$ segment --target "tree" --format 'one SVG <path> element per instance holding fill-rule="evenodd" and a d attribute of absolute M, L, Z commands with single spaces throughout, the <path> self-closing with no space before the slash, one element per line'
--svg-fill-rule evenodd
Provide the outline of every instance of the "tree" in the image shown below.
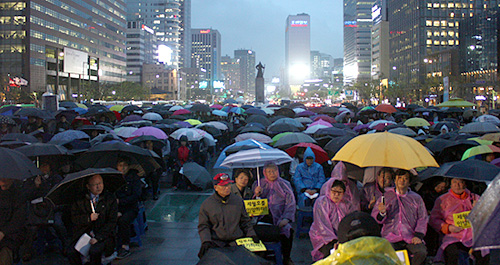
<path fill-rule="evenodd" d="M 376 83 L 376 82 L 380 82 L 375 80 L 371 81 L 367 81 L 359 80 L 352 86 L 352 89 L 357 90 L 361 99 L 364 100 L 368 101 L 372 98 L 378 97 L 378 91 Z"/>
<path fill-rule="evenodd" d="M 143 86 L 142 84 L 128 81 L 115 84 L 111 84 L 106 90 L 106 97 L 110 98 L 114 100 L 144 100 L 149 99 L 150 93 L 149 89 Z"/>

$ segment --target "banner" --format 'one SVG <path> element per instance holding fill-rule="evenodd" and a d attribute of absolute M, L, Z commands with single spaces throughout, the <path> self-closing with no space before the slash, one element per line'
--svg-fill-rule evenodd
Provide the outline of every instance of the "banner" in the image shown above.
<path fill-rule="evenodd" d="M 267 199 L 257 199 L 255 200 L 244 200 L 245 206 L 246 209 L 249 216 L 254 217 L 254 216 L 267 215 L 269 214 L 268 201 Z"/>
<path fill-rule="evenodd" d="M 259 241 L 259 243 L 254 243 L 253 239 L 248 237 L 249 238 L 241 238 L 236 240 L 237 245 L 241 245 L 248 249 L 249 251 L 254 252 L 262 251 L 266 251 L 266 248 L 262 241 Z"/>
<path fill-rule="evenodd" d="M 470 211 L 466 211 L 464 212 L 453 214 L 453 218 L 455 226 L 459 227 L 464 229 L 471 228 L 471 226 L 470 222 L 465 218 L 469 215 Z"/>

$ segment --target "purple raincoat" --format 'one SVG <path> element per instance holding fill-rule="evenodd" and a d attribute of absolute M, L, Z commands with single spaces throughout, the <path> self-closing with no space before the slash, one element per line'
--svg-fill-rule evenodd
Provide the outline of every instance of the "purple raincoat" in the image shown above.
<path fill-rule="evenodd" d="M 452 194 L 451 191 L 440 196 L 436 201 L 431 213 L 429 225 L 437 231 L 441 231 L 442 227 L 446 224 L 454 225 L 453 214 L 472 210 L 472 200 L 479 200 L 480 197 L 466 189 L 465 191 L 468 195 L 466 199 L 461 199 Z M 441 245 L 435 258 L 436 261 L 440 261 L 444 260 L 444 256 L 443 256 L 445 248 L 449 245 L 460 241 L 465 247 L 471 247 L 473 242 L 473 232 L 471 227 L 467 229 L 464 229 L 458 233 L 451 233 L 444 235 Z M 483 256 L 489 252 L 486 252 L 482 251 Z"/>
<path fill-rule="evenodd" d="M 290 230 L 292 229 L 291 222 L 294 222 L 295 218 L 296 206 L 296 202 L 290 183 L 279 176 L 275 181 L 270 181 L 265 178 L 261 179 L 260 183 L 262 190 L 260 197 L 268 199 L 269 210 L 272 215 L 273 219 L 274 225 L 278 226 L 280 222 L 285 218 L 291 221 L 285 226 L 281 228 L 281 234 L 285 235 L 286 237 L 290 237 Z M 257 186 L 257 182 L 255 182 L 252 188 L 254 191 Z"/>
<path fill-rule="evenodd" d="M 309 233 L 310 238 L 313 248 L 311 254 L 314 261 L 324 258 L 323 254 L 318 250 L 323 246 L 338 238 L 337 233 L 338 226 L 343 217 L 351 212 L 355 211 L 354 207 L 343 199 L 338 203 L 332 202 L 330 195 L 331 189 L 329 189 L 327 193 L 317 199 L 314 205 L 314 218 Z"/>
<path fill-rule="evenodd" d="M 418 237 L 422 239 L 427 230 L 428 216 L 423 200 L 420 195 L 410 190 L 406 194 L 402 195 L 398 194 L 394 188 L 385 188 L 385 204 L 387 208 L 386 216 L 380 221 L 376 218 L 379 213 L 377 205 L 372 209 L 372 215 L 379 223 L 383 224 L 382 231 L 381 230 L 382 237 L 386 238 L 389 242 L 394 243 L 404 241 L 410 245 L 413 237 Z M 379 198 L 375 205 L 381 204 L 381 198 Z M 417 236 L 419 232 L 421 236 Z"/>
<path fill-rule="evenodd" d="M 321 187 L 320 196 L 327 194 L 327 191 L 329 191 L 332 185 L 335 180 L 339 180 L 343 181 L 346 186 L 346 191 L 343 198 L 344 201 L 350 202 L 356 211 L 360 210 L 361 193 L 358 188 L 355 181 L 351 180 L 347 177 L 347 171 L 344 163 L 339 161 L 334 168 L 331 174 L 331 178 Z"/>

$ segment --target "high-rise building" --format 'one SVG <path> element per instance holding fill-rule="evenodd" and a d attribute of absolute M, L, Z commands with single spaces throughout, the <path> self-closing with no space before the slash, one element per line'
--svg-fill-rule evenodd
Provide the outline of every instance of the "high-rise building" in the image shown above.
<path fill-rule="evenodd" d="M 310 15 L 303 13 L 301 14 L 293 15 L 289 15 L 286 20 L 285 43 L 285 85 L 289 85 L 292 89 L 292 93 L 297 91 L 303 83 L 303 81 L 310 78 L 311 68 L 310 55 L 311 57 L 310 40 Z"/>
<path fill-rule="evenodd" d="M 179 68 L 191 68 L 191 36 L 192 38 L 191 31 L 191 0 L 180 0 L 181 4 L 180 9 L 180 49 L 179 64 Z"/>
<path fill-rule="evenodd" d="M 143 64 L 154 64 L 158 62 L 156 36 L 153 30 L 139 21 L 129 21 L 127 24 L 126 41 L 127 51 L 126 55 L 127 61 L 127 73 L 126 80 L 133 82 L 142 82 L 142 68 Z"/>
<path fill-rule="evenodd" d="M 241 73 L 241 65 L 240 67 L 241 60 L 236 58 L 232 58 L 227 55 L 221 57 L 221 73 L 223 77 L 225 88 L 230 91 L 234 91 L 235 93 L 242 90 L 241 87 L 242 82 L 241 81 L 242 78 Z"/>
<path fill-rule="evenodd" d="M 2 1 L 0 5 L 0 63 L 0 73 L 2 85 L 8 84 L 8 77 L 21 77 L 29 82 L 28 86 L 31 91 L 43 92 L 48 91 L 60 94 L 62 100 L 72 96 L 76 97 L 77 90 L 80 89 L 81 81 L 85 79 L 87 86 L 98 86 L 100 82 L 120 82 L 125 80 L 126 61 L 125 56 L 125 32 L 126 28 L 125 11 L 125 3 L 121 0 L 101 0 L 98 5 L 92 0 L 71 1 L 52 0 Z"/>
<path fill-rule="evenodd" d="M 147 87 L 150 91 L 153 99 L 170 100 L 178 100 L 180 97 L 180 90 L 181 86 L 180 82 L 185 82 L 186 77 L 185 73 L 176 69 L 168 69 L 162 64 L 143 64 L 142 73 L 143 86 Z"/>
<path fill-rule="evenodd" d="M 318 51 L 311 51 L 311 78 L 317 78 L 315 79 L 322 78 L 330 78 L 333 67 L 333 58 L 330 54 L 321 53 Z"/>
<path fill-rule="evenodd" d="M 221 70 L 221 36 L 217 29 L 192 29 L 191 60 L 191 64 L 192 68 L 198 68 L 206 72 L 207 79 L 209 88 L 213 88 L 213 82 L 220 80 Z"/>
<path fill-rule="evenodd" d="M 254 51 L 245 49 L 234 50 L 234 58 L 239 60 L 240 76 L 240 82 L 239 86 L 241 91 L 246 94 L 251 93 L 249 94 L 254 94 L 255 90 L 256 66 L 256 55 Z"/>
<path fill-rule="evenodd" d="M 344 85 L 351 85 L 360 80 L 366 81 L 371 79 L 371 39 L 372 17 L 372 8 L 375 0 L 366 1 L 350 0 L 344 0 Z"/>
<path fill-rule="evenodd" d="M 405 87 L 414 93 L 417 99 L 424 96 L 421 92 L 425 85 L 426 75 L 424 69 L 426 68 L 424 59 L 429 55 L 460 46 L 459 33 L 459 24 L 462 19 L 472 17 L 485 11 L 499 6 L 500 0 L 478 0 L 474 1 L 464 0 L 438 2 L 434 1 L 408 0 L 409 1 L 387 0 L 388 10 L 391 54 L 390 65 L 390 77 L 401 87 Z"/>
<path fill-rule="evenodd" d="M 390 71 L 389 38 L 389 25 L 387 13 L 387 0 L 376 0 L 372 10 L 372 17 L 373 23 L 371 41 L 371 74 L 372 80 L 388 79 Z"/>

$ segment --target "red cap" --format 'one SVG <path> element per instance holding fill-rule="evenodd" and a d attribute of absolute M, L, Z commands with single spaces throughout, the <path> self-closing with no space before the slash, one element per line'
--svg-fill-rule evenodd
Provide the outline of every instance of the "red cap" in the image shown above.
<path fill-rule="evenodd" d="M 224 186 L 230 183 L 231 183 L 235 182 L 228 177 L 230 176 L 224 173 L 218 173 L 213 179 L 213 184 L 215 185 Z"/>

